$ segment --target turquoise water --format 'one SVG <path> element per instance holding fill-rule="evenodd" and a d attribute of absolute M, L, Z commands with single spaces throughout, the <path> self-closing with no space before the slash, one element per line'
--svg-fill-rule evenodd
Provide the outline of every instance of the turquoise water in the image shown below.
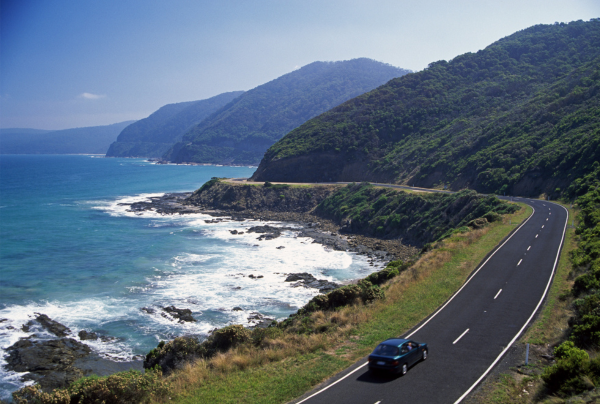
<path fill-rule="evenodd" d="M 71 328 L 75 337 L 83 329 L 116 339 L 111 342 L 88 342 L 94 350 L 113 360 L 130 360 L 136 355 L 145 354 L 161 340 L 185 334 L 206 335 L 211 329 L 233 323 L 249 324 L 248 318 L 253 312 L 280 319 L 289 315 L 318 292 L 314 289 L 296 288 L 284 282 L 286 272 L 309 272 L 320 278 L 332 280 L 346 280 L 364 276 L 374 270 L 363 258 L 350 253 L 330 251 L 289 231 L 278 239 L 258 242 L 255 234 L 231 235 L 230 230 L 242 231 L 257 222 L 239 222 L 205 223 L 210 217 L 202 214 L 162 216 L 152 212 L 136 216 L 119 203 L 138 201 L 166 192 L 193 191 L 212 177 L 249 177 L 255 168 L 239 167 L 156 165 L 141 159 L 109 159 L 90 156 L 59 156 L 55 155 L 15 156 L 1 155 L 0 160 L 0 320 L 0 346 L 5 349 L 20 338 L 31 335 L 20 328 L 37 313 L 43 313 Z M 198 322 L 181 324 L 162 315 L 160 308 L 168 305 L 191 309 Z M 21 386 L 19 375 L 1 370 L 0 375 L 1 398 Z M 243 311 L 232 311 L 235 306 L 243 307 Z M 253 280 L 249 274 L 264 276 Z M 153 314 L 140 308 L 155 309 Z"/>

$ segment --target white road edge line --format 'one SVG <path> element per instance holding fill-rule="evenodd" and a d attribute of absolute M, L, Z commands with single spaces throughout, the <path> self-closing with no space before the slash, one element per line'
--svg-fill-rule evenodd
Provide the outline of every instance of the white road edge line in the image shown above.
<path fill-rule="evenodd" d="M 499 246 L 486 260 L 465 282 L 461 288 L 439 309 L 420 326 L 404 338 L 408 339 L 409 338 L 423 327 L 451 302 L 458 294 L 495 254 L 499 250 L 528 222 L 535 213 L 535 209 L 533 206 L 529 205 L 532 209 L 532 214 Z M 368 362 L 367 361 L 346 375 L 331 384 L 316 392 L 310 396 L 294 404 L 299 404 L 303 403 L 340 382 L 349 376 L 362 368 L 368 364 Z"/>
<path fill-rule="evenodd" d="M 567 212 L 567 216 L 565 222 L 562 239 L 557 251 L 557 253 L 552 271 L 543 294 L 534 310 L 523 326 L 496 359 L 480 377 L 454 404 L 458 404 L 481 382 L 497 363 L 505 354 L 525 329 L 541 305 L 545 297 L 552 282 L 559 258 L 561 249 L 563 244 L 568 221 L 569 213 L 567 209 L 560 205 L 556 205 L 563 208 Z"/>
<path fill-rule="evenodd" d="M 364 363 L 343 377 L 331 384 L 316 392 L 310 396 L 301 401 L 300 401 L 295 404 L 301 404 L 315 396 L 330 388 L 331 387 L 340 382 L 349 376 L 362 368 L 369 363 L 367 362 Z"/>
<path fill-rule="evenodd" d="M 466 329 L 453 343 L 453 345 L 457 343 L 469 330 L 470 329 Z"/>
<path fill-rule="evenodd" d="M 517 266 L 519 266 L 523 259 L 522 259 L 518 262 Z"/>
<path fill-rule="evenodd" d="M 500 289 L 495 296 L 494 299 L 495 300 L 499 295 L 502 291 L 502 289 Z"/>

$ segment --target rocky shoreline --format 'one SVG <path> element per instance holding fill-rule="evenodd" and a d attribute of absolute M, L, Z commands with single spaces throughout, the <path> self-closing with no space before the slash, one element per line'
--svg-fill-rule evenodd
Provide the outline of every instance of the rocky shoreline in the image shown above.
<path fill-rule="evenodd" d="M 33 381 L 37 383 L 45 390 L 65 387 L 79 378 L 92 374 L 104 376 L 131 369 L 143 370 L 143 357 L 138 357 L 131 361 L 117 361 L 102 357 L 81 341 L 101 339 L 108 342 L 115 339 L 83 330 L 76 335 L 67 327 L 43 314 L 35 312 L 35 317 L 22 326 L 24 332 L 34 332 L 27 337 L 19 339 L 16 343 L 6 349 L 7 355 L 5 368 L 10 371 L 22 373 L 27 372 L 20 378 L 24 381 Z"/>
<path fill-rule="evenodd" d="M 285 231 L 296 231 L 298 237 L 307 237 L 331 250 L 354 252 L 368 257 L 370 266 L 383 265 L 392 260 L 405 260 L 418 253 L 418 249 L 403 245 L 397 240 L 384 240 L 358 235 L 340 233 L 345 230 L 330 220 L 320 218 L 308 212 L 267 211 L 228 209 L 209 209 L 190 202 L 191 193 L 171 193 L 158 197 L 152 197 L 145 201 L 120 205 L 129 207 L 128 211 L 141 215 L 150 211 L 165 215 L 202 213 L 214 217 L 205 221 L 209 223 L 218 223 L 226 220 L 241 221 L 258 221 L 257 225 L 250 227 L 245 232 L 257 234 L 257 241 L 277 239 Z M 76 379 L 92 374 L 103 376 L 130 369 L 143 370 L 143 357 L 137 357 L 132 361 L 118 361 L 102 357 L 86 345 L 85 341 L 98 339 L 109 341 L 110 337 L 83 330 L 76 335 L 67 327 L 41 313 L 35 313 L 34 318 L 22 326 L 24 332 L 33 332 L 6 349 L 7 355 L 5 368 L 10 371 L 23 372 L 22 381 L 35 381 L 46 391 L 67 386 Z M 287 273 L 285 280 L 292 287 L 314 288 L 325 294 L 343 285 L 318 278 L 308 273 Z M 168 306 L 159 308 L 144 307 L 139 310 L 155 313 L 158 309 L 163 317 L 178 322 L 195 321 L 190 310 Z M 266 328 L 275 320 L 253 311 L 248 317 L 246 326 L 252 328 Z M 294 227 L 276 226 L 259 223 L 274 222 L 294 223 Z M 233 235 L 244 234 L 237 230 L 230 230 Z M 234 311 L 243 309 L 235 306 Z"/>
<path fill-rule="evenodd" d="M 333 250 L 353 252 L 368 256 L 373 262 L 378 261 L 405 260 L 419 253 L 419 249 L 404 245 L 398 240 L 384 240 L 367 236 L 347 233 L 343 234 L 344 228 L 330 220 L 315 216 L 309 212 L 288 212 L 261 210 L 236 210 L 212 209 L 191 204 L 190 199 L 193 193 L 169 193 L 159 197 L 152 197 L 147 201 L 137 202 L 130 204 L 123 203 L 122 206 L 130 206 L 129 211 L 138 214 L 150 211 L 165 215 L 180 214 L 201 213 L 216 217 L 210 221 L 215 223 L 227 218 L 236 221 L 254 220 L 259 221 L 272 221 L 293 223 L 299 226 L 294 228 L 280 227 L 271 227 L 269 239 L 273 239 L 278 230 L 299 230 L 298 237 L 311 237 L 313 241 Z M 248 231 L 260 233 L 261 226 L 254 226 Z"/>

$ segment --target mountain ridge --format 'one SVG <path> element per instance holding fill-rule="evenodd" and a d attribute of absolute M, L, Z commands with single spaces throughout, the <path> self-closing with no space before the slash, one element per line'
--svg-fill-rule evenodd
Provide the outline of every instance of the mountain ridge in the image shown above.
<path fill-rule="evenodd" d="M 235 91 L 223 93 L 207 99 L 169 104 L 163 106 L 146 118 L 137 121 L 123 129 L 114 143 L 112 143 L 106 152 L 106 157 L 160 157 L 193 126 L 212 114 L 219 109 L 241 95 L 244 91 Z"/>
<path fill-rule="evenodd" d="M 589 172 L 594 161 L 600 160 L 600 112 L 599 107 L 600 19 L 578 21 L 567 24 L 539 25 L 523 30 L 495 42 L 479 52 L 460 55 L 451 60 L 431 63 L 427 69 L 395 79 L 377 89 L 353 99 L 305 123 L 288 134 L 268 150 L 252 178 L 257 181 L 321 182 L 326 181 L 379 181 L 428 187 L 445 186 L 451 189 L 471 188 L 483 192 L 516 192 L 523 195 L 560 194 L 574 181 Z"/>
<path fill-rule="evenodd" d="M 348 61 L 330 62 L 314 62 L 250 90 L 199 124 L 184 135 L 183 139 L 164 155 L 165 160 L 180 163 L 189 162 L 231 164 L 252 164 L 258 163 L 269 146 L 290 130 L 311 118 L 346 100 L 377 87 L 392 78 L 400 76 L 409 71 L 368 59 L 362 58 Z"/>

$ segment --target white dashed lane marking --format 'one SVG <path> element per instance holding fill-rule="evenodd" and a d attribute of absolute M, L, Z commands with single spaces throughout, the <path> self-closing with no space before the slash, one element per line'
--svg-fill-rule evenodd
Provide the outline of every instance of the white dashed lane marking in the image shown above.
<path fill-rule="evenodd" d="M 530 245 L 527 249 L 527 251 L 529 251 L 531 247 Z"/>
<path fill-rule="evenodd" d="M 454 344 L 455 344 L 470 330 L 468 329 L 464 331 L 453 343 Z"/>
<path fill-rule="evenodd" d="M 502 291 L 502 289 L 500 289 L 495 296 L 494 299 L 495 300 L 499 295 Z"/>
<path fill-rule="evenodd" d="M 522 259 L 518 262 L 517 266 L 519 266 L 522 261 Z"/>

